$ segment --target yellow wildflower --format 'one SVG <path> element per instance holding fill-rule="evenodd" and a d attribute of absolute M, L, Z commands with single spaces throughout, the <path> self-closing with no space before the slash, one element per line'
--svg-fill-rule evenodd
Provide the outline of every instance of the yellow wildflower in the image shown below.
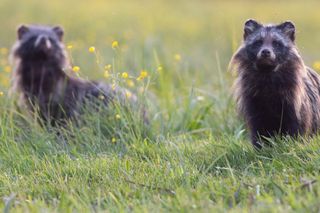
<path fill-rule="evenodd" d="M 134 87 L 135 85 L 134 81 L 133 81 L 129 79 L 128 81 L 127 79 L 127 85 L 130 87 Z"/>
<path fill-rule="evenodd" d="M 176 54 L 175 53 L 174 58 L 177 62 L 181 61 L 181 57 L 182 58 L 180 54 Z"/>
<path fill-rule="evenodd" d="M 67 45 L 67 49 L 72 49 L 74 47 L 71 45 Z"/>
<path fill-rule="evenodd" d="M 313 64 L 313 68 L 318 71 L 320 71 L 320 61 L 315 61 Z"/>
<path fill-rule="evenodd" d="M 122 117 L 118 114 L 116 114 L 115 118 L 116 116 L 116 120 L 117 118 L 118 120 Z"/>
<path fill-rule="evenodd" d="M 119 45 L 118 41 L 113 41 L 112 44 L 112 48 L 115 49 L 119 47 Z"/>
<path fill-rule="evenodd" d="M 11 66 L 5 66 L 4 69 L 5 72 L 10 73 L 12 69 L 11 70 Z"/>
<path fill-rule="evenodd" d="M 3 96 L 4 94 L 4 92 L 0 91 L 0 96 Z"/>
<path fill-rule="evenodd" d="M 116 143 L 116 138 L 113 137 L 111 141 L 113 142 L 111 143 Z"/>
<path fill-rule="evenodd" d="M 148 72 L 146 70 L 142 70 L 140 73 L 140 75 L 137 79 L 138 81 L 142 80 L 148 76 Z"/>
<path fill-rule="evenodd" d="M 140 75 L 143 79 L 144 78 L 148 76 L 148 72 L 146 70 L 142 70 L 140 73 Z"/>
<path fill-rule="evenodd" d="M 158 66 L 157 71 L 160 72 L 164 69 L 163 68 L 162 66 Z"/>
<path fill-rule="evenodd" d="M 0 49 L 0 51 L 1 55 L 5 55 L 8 54 L 8 49 L 4 47 Z"/>
<path fill-rule="evenodd" d="M 96 47 L 93 46 L 89 47 L 88 51 L 91 53 L 94 53 L 95 52 L 95 48 Z"/>
<path fill-rule="evenodd" d="M 76 73 L 80 71 L 80 67 L 78 66 L 73 66 L 72 70 L 74 70 L 72 71 Z"/>
<path fill-rule="evenodd" d="M 126 97 L 130 99 L 132 97 L 132 93 L 130 91 L 126 91 Z"/>
<path fill-rule="evenodd" d="M 107 70 L 111 70 L 112 66 L 113 65 L 109 64 L 105 66 L 104 69 Z"/>
<path fill-rule="evenodd" d="M 1 75 L 0 78 L 0 85 L 4 86 L 5 87 L 9 86 L 10 81 L 8 77 L 9 76 L 3 75 Z"/>
<path fill-rule="evenodd" d="M 129 77 L 127 76 L 129 76 L 127 72 L 123 72 L 121 76 L 121 77 L 125 79 Z"/>
<path fill-rule="evenodd" d="M 104 73 L 104 77 L 107 78 L 111 77 L 110 76 L 109 70 L 108 72 L 107 69 Z"/>

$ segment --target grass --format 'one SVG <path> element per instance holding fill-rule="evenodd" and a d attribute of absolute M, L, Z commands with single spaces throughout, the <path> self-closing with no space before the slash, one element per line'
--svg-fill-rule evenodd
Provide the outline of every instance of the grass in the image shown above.
<path fill-rule="evenodd" d="M 265 22 L 278 22 L 290 19 L 297 24 L 297 43 L 308 66 L 319 59 L 320 31 L 317 26 L 320 16 L 318 10 L 320 4 L 316 1 L 270 1 L 266 2 L 246 1 L 126 1 L 122 0 L 66 1 L 20 1 L 0 0 L 2 31 L 0 35 L 0 89 L 4 93 L 0 98 L 0 208 L 5 212 L 89 212 L 93 211 L 122 212 L 226 212 L 320 212 L 320 136 L 293 142 L 290 138 L 274 140 L 274 148 L 266 148 L 261 151 L 254 151 L 248 139 L 244 124 L 236 115 L 231 87 L 235 76 L 227 70 L 229 60 L 241 41 L 243 22 L 250 17 Z M 77 75 L 84 78 L 97 79 L 125 87 L 137 93 L 148 106 L 150 125 L 145 127 L 134 111 L 128 112 L 116 106 L 106 112 L 89 112 L 84 115 L 85 122 L 78 126 L 72 124 L 59 136 L 52 130 L 43 129 L 28 114 L 18 112 L 8 94 L 10 71 L 7 51 L 14 42 L 15 28 L 22 23 L 61 24 L 65 30 L 65 44 L 73 47 L 67 50 L 73 66 L 79 66 L 80 70 L 77 74 L 69 70 L 69 75 Z M 142 70 L 148 71 L 148 77 L 140 81 L 136 80 Z M 122 72 L 127 72 L 131 83 L 121 77 Z M 105 78 L 105 67 L 108 63 L 110 78 Z M 112 48 L 112 41 L 118 41 L 120 47 Z M 87 50 L 92 46 L 96 47 L 94 53 Z"/>

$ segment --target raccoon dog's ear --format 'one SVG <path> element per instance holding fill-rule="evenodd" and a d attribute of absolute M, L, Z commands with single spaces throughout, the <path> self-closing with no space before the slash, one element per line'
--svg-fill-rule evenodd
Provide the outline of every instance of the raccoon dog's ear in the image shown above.
<path fill-rule="evenodd" d="M 294 24 L 290 21 L 287 21 L 277 26 L 278 29 L 280 30 L 286 35 L 293 41 L 295 40 L 295 28 Z"/>
<path fill-rule="evenodd" d="M 244 40 L 251 34 L 262 27 L 263 26 L 256 21 L 252 19 L 250 19 L 246 21 L 244 27 Z"/>
<path fill-rule="evenodd" d="M 18 28 L 17 33 L 18 39 L 21 40 L 24 34 L 28 32 L 29 30 L 29 28 L 27 26 L 23 25 L 22 25 Z"/>
<path fill-rule="evenodd" d="M 53 27 L 52 29 L 56 34 L 58 37 L 60 41 L 62 41 L 64 33 L 63 29 L 61 28 L 63 27 L 57 26 Z"/>

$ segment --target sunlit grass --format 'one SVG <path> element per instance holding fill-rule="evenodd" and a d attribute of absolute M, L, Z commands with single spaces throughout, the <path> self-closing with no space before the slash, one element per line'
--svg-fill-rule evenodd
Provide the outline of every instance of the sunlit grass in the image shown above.
<path fill-rule="evenodd" d="M 270 141 L 276 145 L 258 152 L 253 149 L 247 137 L 244 125 L 237 116 L 231 90 L 234 74 L 227 71 L 228 62 L 241 41 L 243 22 L 250 17 L 265 22 L 278 22 L 290 19 L 295 22 L 297 29 L 297 42 L 306 64 L 319 71 L 320 30 L 317 24 L 320 17 L 318 1 L 270 1 L 266 2 L 248 1 L 137 1 L 111 0 L 78 1 L 18 1 L 0 0 L 0 16 L 3 21 L 0 39 L 0 194 L 2 209 L 20 212 L 32 211 L 67 212 L 105 211 L 164 212 L 224 211 L 243 212 L 249 211 L 280 212 L 296 211 L 319 212 L 319 199 L 320 137 L 293 141 L 288 138 Z M 75 77 L 98 80 L 110 84 L 113 89 L 120 87 L 127 89 L 125 95 L 129 100 L 135 94 L 139 101 L 135 106 L 122 107 L 116 104 L 106 110 L 97 106 L 86 108 L 82 117 L 64 129 L 42 128 L 35 117 L 15 107 L 16 103 L 9 95 L 10 78 L 13 69 L 8 59 L 11 46 L 15 40 L 15 29 L 22 23 L 61 25 L 65 31 L 64 43 L 71 63 L 65 72 Z M 141 115 L 145 108 L 147 121 Z"/>

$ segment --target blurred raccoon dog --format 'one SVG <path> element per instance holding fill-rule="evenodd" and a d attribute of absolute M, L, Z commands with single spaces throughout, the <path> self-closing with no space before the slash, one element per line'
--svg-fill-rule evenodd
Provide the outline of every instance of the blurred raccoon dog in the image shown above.
<path fill-rule="evenodd" d="M 272 137 L 278 135 L 283 136 L 287 135 L 295 137 L 301 135 L 310 135 L 316 132 L 319 128 L 320 108 L 320 100 L 319 96 L 320 84 L 320 79 L 318 74 L 310 68 L 306 67 L 299 53 L 295 44 L 295 27 L 293 23 L 288 21 L 277 25 L 263 25 L 253 20 L 249 20 L 245 22 L 244 31 L 244 39 L 242 44 L 233 57 L 231 61 L 231 66 L 237 69 L 238 75 L 235 85 L 235 94 L 239 112 L 243 116 L 250 131 L 252 144 L 257 148 L 261 148 L 263 144 L 268 144 L 264 137 Z"/>
<path fill-rule="evenodd" d="M 101 103 L 107 105 L 118 100 L 123 105 L 125 101 L 129 102 L 136 102 L 136 96 L 132 95 L 129 101 L 126 98 L 127 90 L 119 88 L 113 89 L 110 85 L 71 77 L 64 72 L 69 66 L 62 40 L 64 34 L 62 28 L 58 27 L 38 26 L 26 26 L 22 25 L 17 31 L 18 39 L 12 50 L 11 56 L 14 69 L 12 80 L 12 92 L 18 94 L 20 99 L 19 102 L 20 107 L 27 107 L 31 112 L 39 114 L 40 122 L 54 126 L 65 123 L 67 119 L 72 119 L 81 114 L 81 109 L 85 103 Z"/>

